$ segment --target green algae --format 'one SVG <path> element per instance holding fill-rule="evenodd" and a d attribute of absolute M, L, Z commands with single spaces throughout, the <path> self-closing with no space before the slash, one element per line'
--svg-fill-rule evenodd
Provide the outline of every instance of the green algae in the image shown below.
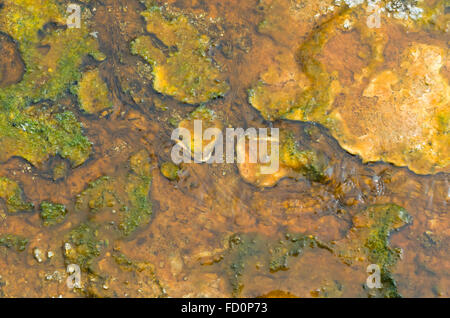
<path fill-rule="evenodd" d="M 7 211 L 10 213 L 15 213 L 21 211 L 29 211 L 35 208 L 33 204 L 24 200 L 23 192 L 20 186 L 16 182 L 9 179 L 5 177 L 0 177 L 0 198 L 4 200 L 6 205 Z"/>
<path fill-rule="evenodd" d="M 272 259 L 270 265 L 270 271 L 275 272 L 281 270 L 286 270 L 289 268 L 288 263 L 289 258 L 295 256 L 301 256 L 303 252 L 306 248 L 319 248 L 324 249 L 336 255 L 344 264 L 351 265 L 363 261 L 369 264 L 377 264 L 380 268 L 380 272 L 382 288 L 368 289 L 369 296 L 374 297 L 401 297 L 395 280 L 392 274 L 393 269 L 400 257 L 400 253 L 398 249 L 392 248 L 389 243 L 389 237 L 392 232 L 401 228 L 411 223 L 412 219 L 405 209 L 395 204 L 379 204 L 370 206 L 356 214 L 353 218 L 353 226 L 349 231 L 345 238 L 337 242 L 324 242 L 314 236 L 310 236 L 302 234 L 298 235 L 287 234 L 285 242 L 284 240 L 272 248 Z"/>
<path fill-rule="evenodd" d="M 86 275 L 86 279 L 83 285 L 77 292 L 86 297 L 103 298 L 108 298 L 117 297 L 121 295 L 128 297 L 142 297 L 143 293 L 152 297 L 167 297 L 165 289 L 156 274 L 155 266 L 149 262 L 136 260 L 132 259 L 120 252 L 120 248 L 115 248 L 113 251 L 98 259 L 98 266 L 92 265 Z"/>
<path fill-rule="evenodd" d="M 303 252 L 306 248 L 319 248 L 327 250 L 337 256 L 344 264 L 351 265 L 363 261 L 369 264 L 375 264 L 379 266 L 381 271 L 380 275 L 382 287 L 374 289 L 367 289 L 368 295 L 372 297 L 381 297 L 392 298 L 401 297 L 395 280 L 392 274 L 392 270 L 400 258 L 400 254 L 399 250 L 391 247 L 389 243 L 389 237 L 392 232 L 399 229 L 412 222 L 411 216 L 400 206 L 393 204 L 380 204 L 370 206 L 356 214 L 353 218 L 353 227 L 350 229 L 345 238 L 337 242 L 324 242 L 314 236 L 310 236 L 302 234 L 296 235 L 288 234 L 285 241 L 280 242 L 279 244 L 272 248 L 272 259 L 270 265 L 270 271 L 275 272 L 281 270 L 286 270 L 289 268 L 288 263 L 289 258 L 295 256 L 301 256 Z"/>
<path fill-rule="evenodd" d="M 130 171 L 127 175 L 115 177 L 104 176 L 90 183 L 84 191 L 78 195 L 76 202 L 76 210 L 89 210 L 92 214 L 108 213 L 112 214 L 113 219 L 117 218 L 117 230 L 124 236 L 128 236 L 144 225 L 149 223 L 152 213 L 152 204 L 149 198 L 149 195 L 152 179 L 150 168 L 150 160 L 147 152 L 143 150 L 131 156 L 129 161 L 130 165 Z"/>
<path fill-rule="evenodd" d="M 98 233 L 98 226 L 89 222 L 88 223 L 84 223 L 73 229 L 67 234 L 64 241 L 63 250 L 65 261 L 67 265 L 72 264 L 78 264 L 82 270 L 89 270 L 95 258 L 99 256 L 106 244 L 106 242 L 101 240 Z"/>
<path fill-rule="evenodd" d="M 4 31 L 20 42 L 24 42 L 29 45 L 38 42 L 39 38 L 38 31 L 42 29 L 48 22 L 53 21 L 57 23 L 63 23 L 64 15 L 61 7 L 59 7 L 56 1 L 36 0 L 3 0 L 3 6 L 0 17 L 0 24 Z"/>
<path fill-rule="evenodd" d="M 163 94 L 171 96 L 180 101 L 191 104 L 199 104 L 224 95 L 229 89 L 228 84 L 222 80 L 220 71 L 213 63 L 207 52 L 211 45 L 210 40 L 206 35 L 202 35 L 188 20 L 185 16 L 171 12 L 167 12 L 160 7 L 151 4 L 142 14 L 147 23 L 147 30 L 152 36 L 145 35 L 137 37 L 131 44 L 131 50 L 133 54 L 140 56 L 153 67 L 153 86 L 155 90 Z M 163 48 L 157 46 L 153 35 L 162 43 Z"/>
<path fill-rule="evenodd" d="M 356 214 L 353 218 L 353 226 L 348 232 L 344 239 L 337 241 L 326 242 L 313 235 L 302 234 L 286 234 L 283 240 L 277 240 L 254 233 L 241 234 L 237 233 L 230 236 L 227 242 L 225 251 L 218 258 L 216 254 L 214 263 L 221 263 L 225 268 L 232 291 L 233 297 L 239 297 L 244 286 L 242 282 L 244 274 L 253 268 L 263 269 L 270 273 L 289 270 L 289 263 L 295 257 L 301 257 L 306 250 L 319 249 L 326 250 L 337 257 L 345 264 L 350 266 L 358 263 L 377 264 L 380 268 L 380 272 L 382 287 L 373 289 L 363 286 L 370 297 L 401 297 L 392 273 L 393 269 L 400 257 L 399 250 L 391 247 L 389 243 L 389 237 L 392 232 L 412 222 L 411 216 L 400 206 L 393 204 L 380 204 L 369 206 Z M 331 289 L 339 293 L 343 292 L 340 284 L 332 284 Z M 326 296 L 326 289 L 317 291 L 316 296 Z"/>
<path fill-rule="evenodd" d="M 351 230 L 351 235 L 356 239 L 352 240 L 347 240 L 361 245 L 356 248 L 357 252 L 367 255 L 367 259 L 371 262 L 377 264 L 387 267 L 394 265 L 397 260 L 397 254 L 389 246 L 389 237 L 391 232 L 411 223 L 412 219 L 404 209 L 394 204 L 381 204 L 371 206 L 356 215 L 353 219 L 354 226 Z M 339 255 L 349 264 L 353 263 L 354 259 L 351 252 L 344 252 Z"/>
<path fill-rule="evenodd" d="M 201 107 L 198 107 L 188 115 L 188 117 L 190 120 L 194 120 L 211 121 L 217 118 L 217 117 L 214 111 L 204 106 L 199 106 Z"/>
<path fill-rule="evenodd" d="M 167 295 L 163 286 L 156 274 L 155 267 L 154 265 L 148 262 L 144 261 L 139 261 L 133 260 L 128 257 L 124 254 L 119 252 L 115 252 L 111 255 L 116 263 L 122 270 L 135 273 L 138 275 L 142 273 L 149 278 L 152 283 L 156 286 L 159 291 L 159 297 L 166 297 Z"/>
<path fill-rule="evenodd" d="M 61 25 L 65 25 L 64 10 L 54 1 L 45 1 L 40 0 L 36 3 L 30 4 L 35 1 L 26 0 L 12 1 L 6 0 L 4 4 L 4 8 L 0 10 L 0 29 L 19 42 L 19 49 L 26 66 L 26 71 L 21 82 L 4 89 L 0 89 L 0 94 L 3 108 L 13 108 L 26 106 L 31 102 L 36 102 L 43 99 L 54 100 L 61 96 L 70 85 L 78 80 L 81 74 L 79 70 L 83 57 L 89 54 L 94 55 L 99 55 L 96 40 L 90 35 L 86 25 L 82 24 L 81 29 L 73 28 L 57 27 L 53 29 L 49 28 L 41 33 L 44 27 L 53 22 Z"/>
<path fill-rule="evenodd" d="M 0 11 L 0 29 L 18 42 L 20 54 L 26 66 L 26 70 L 21 81 L 5 88 L 0 88 L 0 146 L 5 150 L 0 157 L 0 161 L 6 161 L 12 156 L 19 156 L 38 166 L 50 156 L 59 154 L 64 158 L 69 158 L 74 166 L 82 164 L 90 154 L 91 146 L 83 134 L 74 114 L 68 111 L 56 113 L 56 107 L 44 107 L 48 103 L 53 104 L 66 94 L 68 89 L 81 78 L 80 68 L 83 58 L 87 55 L 99 56 L 96 40 L 89 33 L 87 26 L 83 23 L 80 29 L 65 27 L 64 8 L 56 1 L 35 1 L 23 0 L 15 1 L 5 0 Z M 47 103 L 34 105 L 45 99 Z"/>
<path fill-rule="evenodd" d="M 421 27 L 428 30 L 435 30 L 439 31 L 443 33 L 448 33 L 448 29 L 449 25 L 448 22 L 450 18 L 450 12 L 447 10 L 450 5 L 449 0 L 441 0 L 435 2 L 434 6 L 426 7 L 424 8 L 423 17 L 420 21 Z"/>
<path fill-rule="evenodd" d="M 390 233 L 406 225 L 411 224 L 412 219 L 405 209 L 395 204 L 381 204 L 370 206 L 354 216 L 353 221 L 353 227 L 349 232 L 347 238 L 337 243 L 335 250 L 337 256 L 345 263 L 350 265 L 356 262 L 364 259 L 370 264 L 375 264 L 380 267 L 382 288 L 369 291 L 369 296 L 384 297 L 402 297 L 398 291 L 396 283 L 392 275 L 392 269 L 400 258 L 400 251 L 392 248 L 389 243 Z"/>
<path fill-rule="evenodd" d="M 243 282 L 243 277 L 246 271 L 256 268 L 270 273 L 274 273 L 280 270 L 288 270 L 288 260 L 290 257 L 301 256 L 304 250 L 315 248 L 323 248 L 331 251 L 331 249 L 326 243 L 322 242 L 314 236 L 286 234 L 285 240 L 278 241 L 268 237 L 255 233 L 247 233 L 245 234 L 235 233 L 228 238 L 226 251 L 221 256 L 219 261 L 224 263 L 226 271 L 232 292 L 233 297 L 240 297 L 242 291 L 244 287 Z"/>
<path fill-rule="evenodd" d="M 149 223 L 152 213 L 152 204 L 149 198 L 149 194 L 151 185 L 152 178 L 150 168 L 150 160 L 146 151 L 141 151 L 131 157 L 130 163 L 133 173 L 129 174 L 126 189 L 130 203 L 130 207 L 124 211 L 125 215 L 119 225 L 119 228 L 123 234 L 123 235 L 128 236 L 141 226 Z"/>
<path fill-rule="evenodd" d="M 90 212 L 95 213 L 101 209 L 107 207 L 111 207 L 120 202 L 115 193 L 113 179 L 107 176 L 103 176 L 88 184 L 87 188 L 77 197 L 76 206 L 78 210 L 82 210 L 86 205 L 90 211 Z"/>
<path fill-rule="evenodd" d="M 280 144 L 280 158 L 281 164 L 283 164 L 305 177 L 309 180 L 319 182 L 325 181 L 326 177 L 326 170 L 328 167 L 328 160 L 323 153 L 312 149 L 301 150 L 302 147 L 296 141 L 292 133 L 283 131 Z"/>
<path fill-rule="evenodd" d="M 2 246 L 15 249 L 17 252 L 21 252 L 25 250 L 27 245 L 28 245 L 28 239 L 25 238 L 21 236 L 11 234 L 7 234 L 5 235 L 1 235 L 0 238 L 0 246 Z"/>
<path fill-rule="evenodd" d="M 227 271 L 229 280 L 232 290 L 233 297 L 239 297 L 244 286 L 242 282 L 242 277 L 246 269 L 249 265 L 250 259 L 260 256 L 267 248 L 264 240 L 257 235 L 251 234 L 232 234 L 228 240 L 228 249 L 225 257 L 227 265 Z"/>
<path fill-rule="evenodd" d="M 45 201 L 41 203 L 40 208 L 40 216 L 43 221 L 45 226 L 52 226 L 64 222 L 67 212 L 68 212 L 64 204 L 58 204 L 50 202 Z"/>
<path fill-rule="evenodd" d="M 286 234 L 286 240 L 281 241 L 276 246 L 272 248 L 271 258 L 269 268 L 271 272 L 276 272 L 282 270 L 288 270 L 289 266 L 288 262 L 290 257 L 294 257 L 301 256 L 305 249 L 320 248 L 326 249 L 332 251 L 331 247 L 314 236 Z"/>
<path fill-rule="evenodd" d="M 16 110 L 12 110 L 8 112 L 0 112 L 0 145 L 3 151 L 0 155 L 0 161 L 5 161 L 14 156 L 22 157 L 34 165 L 39 166 L 52 155 L 59 155 L 70 160 L 73 166 L 78 166 L 85 162 L 89 156 L 91 152 L 92 145 L 82 132 L 82 126 L 78 121 L 75 115 L 69 111 L 60 112 L 57 108 L 42 105 L 31 106 L 22 111 Z"/>

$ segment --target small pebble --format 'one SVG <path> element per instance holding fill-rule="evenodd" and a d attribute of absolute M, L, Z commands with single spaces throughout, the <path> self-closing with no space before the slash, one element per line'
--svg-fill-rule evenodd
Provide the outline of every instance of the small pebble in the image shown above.
<path fill-rule="evenodd" d="M 43 254 L 42 252 L 39 248 L 35 248 L 33 251 L 34 258 L 36 259 L 38 263 L 42 263 L 43 261 L 43 256 L 42 258 Z"/>
<path fill-rule="evenodd" d="M 72 248 L 70 244 L 71 243 L 65 243 L 64 246 L 64 250 L 67 252 L 68 251 Z"/>

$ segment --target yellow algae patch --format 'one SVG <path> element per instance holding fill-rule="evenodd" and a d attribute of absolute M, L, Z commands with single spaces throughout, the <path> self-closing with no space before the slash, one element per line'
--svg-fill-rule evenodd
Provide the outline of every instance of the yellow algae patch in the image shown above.
<path fill-rule="evenodd" d="M 400 67 L 395 70 L 386 70 L 376 75 L 363 92 L 363 96 L 371 99 L 367 103 L 361 104 L 357 113 L 350 114 L 347 109 L 343 109 L 341 114 L 343 122 L 344 148 L 352 153 L 359 154 L 366 161 L 384 160 L 399 166 L 407 166 L 412 170 L 420 174 L 435 173 L 442 171 L 449 172 L 450 158 L 450 124 L 449 120 L 450 108 L 450 88 L 447 79 L 441 75 L 440 71 L 448 57 L 447 51 L 439 47 L 422 44 L 414 44 L 403 55 Z M 350 129 L 346 124 L 351 121 L 357 122 Z"/>
<path fill-rule="evenodd" d="M 97 42 L 89 33 L 87 26 L 84 22 L 80 29 L 63 27 L 66 22 L 64 17 L 65 13 L 54 1 L 28 1 L 23 0 L 14 2 L 8 1 L 4 2 L 4 6 L 0 11 L 0 30 L 6 33 L 19 43 L 19 50 L 26 67 L 26 71 L 22 80 L 18 83 L 0 91 L 1 103 L 16 107 L 32 102 L 36 102 L 43 99 L 55 100 L 67 89 L 69 84 L 79 79 L 80 73 L 78 69 L 85 55 L 90 54 L 96 57 L 100 55 Z"/>
<path fill-rule="evenodd" d="M 262 113 L 264 117 L 268 119 L 280 117 L 294 108 L 301 102 L 304 91 L 311 84 L 306 76 L 301 70 L 295 58 L 292 54 L 284 54 L 275 58 L 275 63 L 269 67 L 266 73 L 262 74 L 258 82 L 249 92 L 249 102 Z"/>
<path fill-rule="evenodd" d="M 142 13 L 147 23 L 147 31 L 157 38 L 161 43 L 156 44 L 156 40 L 149 36 L 140 36 L 132 42 L 131 49 L 133 54 L 139 55 L 152 65 L 154 78 L 153 83 L 154 89 L 159 92 L 171 96 L 180 101 L 191 104 L 199 104 L 224 95 L 229 90 L 229 86 L 222 78 L 221 73 L 208 55 L 208 51 L 211 45 L 210 40 L 207 35 L 202 35 L 188 20 L 184 15 L 164 12 L 158 7 L 152 7 Z"/>
<path fill-rule="evenodd" d="M 401 55 L 399 64 L 386 70 L 384 54 L 389 28 L 393 22 L 384 17 L 380 28 L 372 28 L 365 24 L 368 13 L 361 7 L 352 9 L 346 9 L 314 31 L 308 40 L 302 44 L 297 53 L 297 67 L 287 58 L 270 67 L 260 80 L 249 92 L 249 102 L 267 119 L 274 120 L 278 118 L 317 122 L 327 127 L 343 148 L 354 154 L 358 154 L 365 162 L 383 160 L 399 166 L 406 166 L 416 173 L 427 174 L 449 171 L 450 153 L 449 124 L 449 95 L 448 80 L 440 71 L 448 62 L 448 50 L 436 46 L 414 43 Z M 344 54 L 345 63 L 340 63 L 339 54 Z M 339 41 L 344 42 L 358 49 L 352 49 Z"/>
<path fill-rule="evenodd" d="M 354 79 L 359 83 L 365 78 L 369 76 L 374 69 L 383 62 L 383 49 L 386 42 L 386 35 L 378 29 L 369 29 L 363 21 L 366 14 L 362 8 L 356 9 L 346 9 L 322 25 L 301 45 L 297 53 L 296 60 L 288 57 L 282 58 L 275 66 L 268 69 L 266 73 L 262 75 L 260 80 L 249 92 L 249 102 L 267 119 L 276 119 L 282 117 L 295 120 L 316 121 L 321 123 L 328 122 L 328 126 L 332 126 L 332 120 L 326 117 L 337 95 L 342 92 L 342 86 L 339 80 L 338 72 L 329 72 L 327 66 L 319 57 L 330 40 L 340 36 L 347 31 L 346 25 L 351 24 L 353 29 L 359 31 L 362 43 L 370 48 L 370 63 L 356 74 Z"/>
<path fill-rule="evenodd" d="M 260 0 L 258 4 L 258 10 L 262 12 L 263 16 L 262 20 L 258 25 L 258 31 L 285 45 L 290 46 L 296 42 L 300 36 L 304 35 L 314 24 L 316 19 L 333 11 L 337 8 L 333 4 L 335 0 L 317 0 L 313 1 L 293 0 Z"/>
<path fill-rule="evenodd" d="M 80 106 L 82 110 L 89 114 L 95 114 L 112 107 L 111 102 L 109 98 L 108 88 L 106 84 L 100 76 L 98 69 L 85 72 L 82 76 L 82 79 L 79 84 L 78 93 L 79 98 L 80 102 Z"/>
<path fill-rule="evenodd" d="M 16 40 L 20 42 L 31 43 L 37 42 L 39 38 L 38 33 L 48 22 L 53 22 L 61 24 L 65 24 L 64 12 L 61 8 L 55 1 L 41 0 L 5 0 L 1 2 L 5 7 L 1 10 L 0 19 L 0 28 Z"/>

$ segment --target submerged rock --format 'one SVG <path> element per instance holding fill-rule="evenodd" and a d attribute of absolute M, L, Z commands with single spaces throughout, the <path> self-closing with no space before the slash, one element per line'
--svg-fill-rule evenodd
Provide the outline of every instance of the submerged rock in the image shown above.
<path fill-rule="evenodd" d="M 23 74 L 25 71 L 25 66 L 15 43 L 5 35 L 0 34 L 0 88 L 4 88 L 17 83 L 22 79 Z"/>
<path fill-rule="evenodd" d="M 188 21 L 187 17 L 176 13 L 164 11 L 161 7 L 152 6 L 141 14 L 147 21 L 147 31 L 157 38 L 160 42 L 156 42 L 152 36 L 140 36 L 131 43 L 131 49 L 132 53 L 140 56 L 153 66 L 153 86 L 155 90 L 163 94 L 169 95 L 180 101 L 191 104 L 199 104 L 224 95 L 229 89 L 228 84 L 223 80 L 220 72 L 208 55 L 208 51 L 211 45 L 208 36 L 200 34 L 198 30 Z"/>
<path fill-rule="evenodd" d="M 42 263 L 44 260 L 44 254 L 42 250 L 36 247 L 36 248 L 33 249 L 33 256 L 35 260 L 39 263 Z"/>
<path fill-rule="evenodd" d="M 33 209 L 34 205 L 31 203 L 24 200 L 23 192 L 19 185 L 15 182 L 5 177 L 0 177 L 0 198 L 4 200 L 8 213 L 14 213 L 22 211 L 29 211 Z"/>
<path fill-rule="evenodd" d="M 150 168 L 150 159 L 147 152 L 144 150 L 133 155 L 130 159 L 130 172 L 126 175 L 114 177 L 104 176 L 90 183 L 86 189 L 78 196 L 76 203 L 77 210 L 87 210 L 97 216 L 102 215 L 113 221 L 117 226 L 117 230 L 124 236 L 129 236 L 140 227 L 149 223 L 152 213 L 152 205 L 149 196 L 152 178 Z"/>
<path fill-rule="evenodd" d="M 171 162 L 165 162 L 161 165 L 160 169 L 162 174 L 169 180 L 174 181 L 179 179 L 180 168 L 178 166 Z"/>
<path fill-rule="evenodd" d="M 78 87 L 78 94 L 80 102 L 80 108 L 84 111 L 89 114 L 97 114 L 103 111 L 112 107 L 112 104 L 109 97 L 108 87 L 104 81 L 101 77 L 98 69 L 94 69 L 84 73 Z"/>
<path fill-rule="evenodd" d="M 0 246 L 3 246 L 8 248 L 12 248 L 19 252 L 21 252 L 25 250 L 29 240 L 21 236 L 11 234 L 7 234 L 5 235 L 1 235 L 0 238 Z"/>
<path fill-rule="evenodd" d="M 102 256 L 96 259 L 97 262 L 90 267 L 86 274 L 82 276 L 81 287 L 78 291 L 81 295 L 88 297 L 101 298 L 128 297 L 141 297 L 145 296 L 150 298 L 167 297 L 165 289 L 162 283 L 158 277 L 154 265 L 147 261 L 138 260 L 132 259 L 121 252 L 119 247 L 115 247 L 113 252 L 107 252 Z"/>

